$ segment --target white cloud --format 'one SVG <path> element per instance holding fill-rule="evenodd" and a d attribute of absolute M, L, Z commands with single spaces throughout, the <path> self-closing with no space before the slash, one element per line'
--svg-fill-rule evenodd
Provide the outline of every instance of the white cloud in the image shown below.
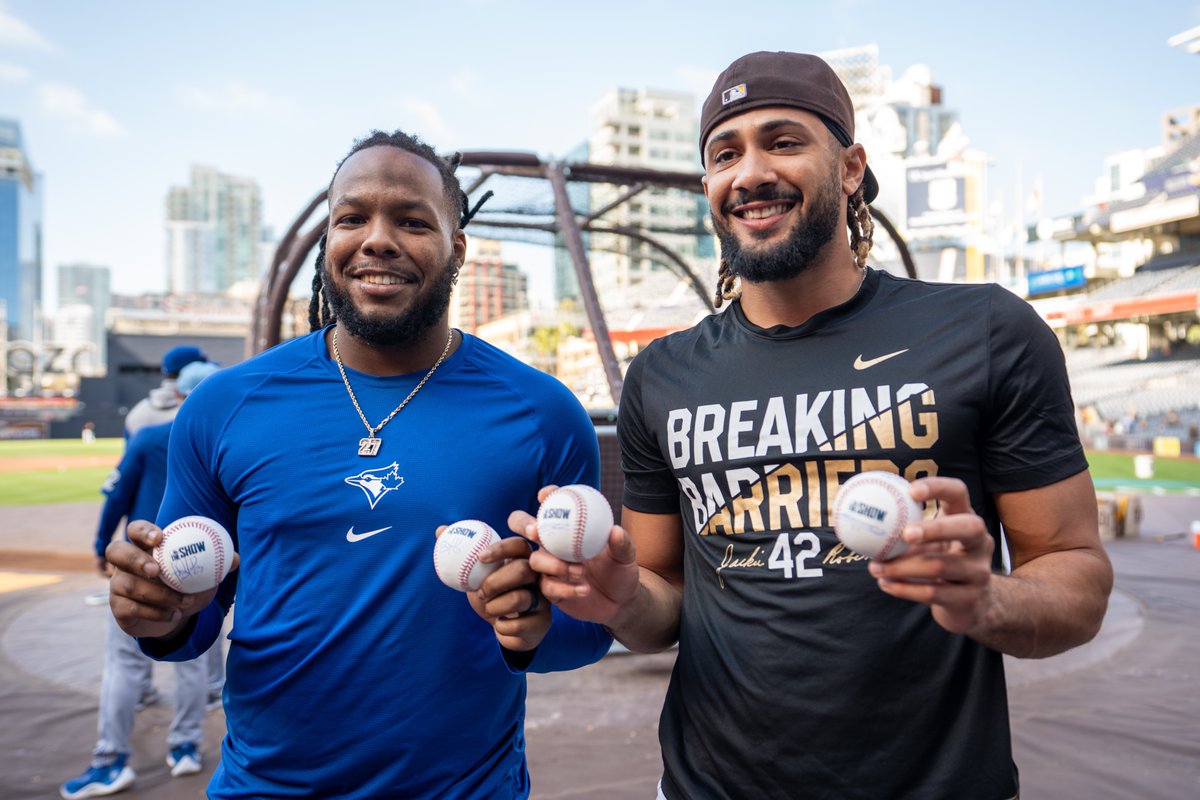
<path fill-rule="evenodd" d="M 18 47 L 52 52 L 58 49 L 29 25 L 6 11 L 0 7 L 0 45 Z"/>
<path fill-rule="evenodd" d="M 274 97 L 262 90 L 254 88 L 235 78 L 213 88 L 187 85 L 176 86 L 173 91 L 176 97 L 187 107 L 195 110 L 234 113 L 279 111 L 288 105 L 287 99 Z"/>
<path fill-rule="evenodd" d="M 24 83 L 29 79 L 30 75 L 29 69 L 16 65 L 0 62 L 0 82 L 13 83 Z"/>
<path fill-rule="evenodd" d="M 123 130 L 119 123 L 105 111 L 93 107 L 79 90 L 63 84 L 46 81 L 37 86 L 37 96 L 41 109 L 50 115 L 70 120 L 82 125 L 90 133 L 101 136 L 114 136 L 122 134 Z"/>

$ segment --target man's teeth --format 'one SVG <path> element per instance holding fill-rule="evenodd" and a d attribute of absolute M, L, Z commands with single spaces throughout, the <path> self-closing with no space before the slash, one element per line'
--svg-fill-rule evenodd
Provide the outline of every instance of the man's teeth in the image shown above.
<path fill-rule="evenodd" d="M 755 220 L 783 214 L 789 210 L 790 204 L 776 204 L 770 206 L 751 209 L 747 209 L 741 212 L 741 216 L 746 219 Z"/>
<path fill-rule="evenodd" d="M 391 274 L 368 274 L 360 276 L 360 280 L 366 283 L 376 285 L 396 285 L 409 282 L 399 276 Z"/>

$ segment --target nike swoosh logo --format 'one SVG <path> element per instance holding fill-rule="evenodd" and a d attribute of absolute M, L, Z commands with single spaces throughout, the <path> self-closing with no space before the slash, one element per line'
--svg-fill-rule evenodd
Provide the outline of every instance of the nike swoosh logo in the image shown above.
<path fill-rule="evenodd" d="M 390 530 L 392 526 L 361 533 L 355 533 L 352 525 L 346 535 L 347 541 L 352 543 L 363 540 L 380 533 Z"/>
<path fill-rule="evenodd" d="M 853 366 L 855 370 L 864 370 L 879 364 L 898 355 L 908 352 L 908 348 L 872 359 L 868 360 L 864 360 L 861 354 L 855 360 Z"/>

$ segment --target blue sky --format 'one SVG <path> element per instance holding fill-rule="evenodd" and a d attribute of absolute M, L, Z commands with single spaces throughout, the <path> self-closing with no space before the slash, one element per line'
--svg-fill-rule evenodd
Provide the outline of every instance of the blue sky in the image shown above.
<path fill-rule="evenodd" d="M 967 3 L 852 0 L 825 2 L 726 2 L 470 0 L 336 3 L 211 0 L 190 3 L 60 0 L 0 0 L 0 115 L 19 120 L 34 167 L 44 175 L 44 254 L 48 274 L 65 262 L 112 266 L 117 292 L 163 289 L 163 205 L 169 185 L 187 183 L 190 163 L 203 163 L 260 181 L 266 222 L 281 232 L 321 186 L 355 137 L 377 127 L 416 131 L 439 149 L 525 149 L 548 156 L 565 154 L 586 137 L 589 106 L 614 85 L 689 91 L 702 98 L 727 62 L 753 49 L 820 51 L 874 43 L 896 76 L 913 64 L 928 64 L 973 146 L 991 155 L 990 198 L 1013 209 L 1019 171 L 1026 191 L 1041 177 L 1047 214 L 1070 213 L 1090 192 L 1108 153 L 1158 144 L 1163 111 L 1200 102 L 1200 56 L 1167 46 L 1168 37 L 1200 25 L 1200 1 Z"/>

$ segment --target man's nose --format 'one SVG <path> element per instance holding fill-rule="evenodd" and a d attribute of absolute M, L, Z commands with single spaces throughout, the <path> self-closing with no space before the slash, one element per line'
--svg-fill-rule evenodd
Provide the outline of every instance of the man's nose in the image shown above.
<path fill-rule="evenodd" d="M 766 152 L 758 148 L 748 148 L 739 160 L 735 168 L 736 172 L 731 188 L 742 192 L 753 193 L 760 188 L 766 185 L 772 185 L 778 182 L 778 175 L 774 167 L 773 161 Z"/>

